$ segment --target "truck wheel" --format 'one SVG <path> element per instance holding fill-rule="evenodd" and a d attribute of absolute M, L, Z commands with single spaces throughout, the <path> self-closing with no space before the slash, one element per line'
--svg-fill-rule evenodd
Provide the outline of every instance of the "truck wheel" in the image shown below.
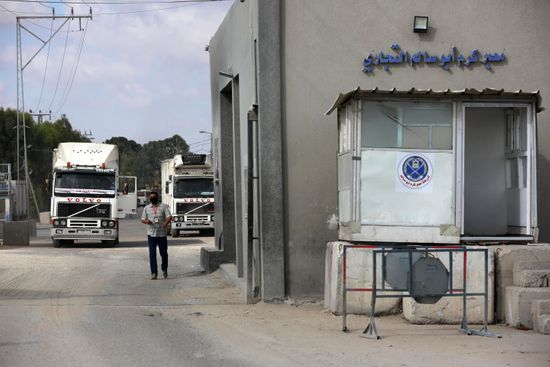
<path fill-rule="evenodd" d="M 114 247 L 117 243 L 117 241 L 115 240 L 102 240 L 101 243 L 107 246 Z"/>
<path fill-rule="evenodd" d="M 201 229 L 200 231 L 199 229 L 199 234 L 203 236 L 213 236 L 214 234 L 214 229 Z"/>
<path fill-rule="evenodd" d="M 53 245 L 56 248 L 58 248 L 62 246 L 61 241 L 62 240 L 56 239 L 52 239 Z"/>
<path fill-rule="evenodd" d="M 175 230 L 171 231 L 172 238 L 173 237 L 179 237 L 179 230 Z"/>

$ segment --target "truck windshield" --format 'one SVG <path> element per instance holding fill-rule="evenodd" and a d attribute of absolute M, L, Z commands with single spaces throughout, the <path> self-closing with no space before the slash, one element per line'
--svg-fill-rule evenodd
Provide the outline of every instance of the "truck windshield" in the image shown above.
<path fill-rule="evenodd" d="M 187 178 L 176 180 L 174 187 L 174 198 L 186 198 L 209 197 L 214 197 L 213 182 L 213 178 Z"/>
<path fill-rule="evenodd" d="M 115 197 L 115 175 L 111 173 L 79 172 L 57 172 L 55 178 L 55 189 L 54 194 L 62 196 L 75 196 L 82 195 L 96 197 Z"/>

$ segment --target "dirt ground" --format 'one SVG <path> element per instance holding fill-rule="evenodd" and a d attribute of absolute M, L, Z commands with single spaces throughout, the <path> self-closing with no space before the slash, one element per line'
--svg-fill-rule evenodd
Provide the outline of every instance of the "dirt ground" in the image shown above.
<path fill-rule="evenodd" d="M 34 239 L 30 247 L 20 248 L 0 247 L 0 366 L 172 366 L 514 366 L 550 366 L 550 337 L 498 325 L 489 327 L 491 331 L 502 335 L 501 339 L 462 335 L 456 325 L 412 325 L 399 316 L 378 317 L 377 324 L 380 340 L 365 339 L 359 336 L 369 320 L 364 316 L 350 316 L 348 320 L 349 333 L 341 332 L 341 318 L 325 311 L 320 303 L 291 304 L 293 303 L 243 305 L 240 293 L 217 272 L 208 275 L 201 272 L 199 261 L 200 247 L 214 245 L 211 237 L 186 237 L 170 240 L 169 279 L 149 280 L 147 250 L 142 228 L 135 221 L 123 222 L 121 244 L 113 249 L 96 244 L 78 243 L 68 248 L 52 248 L 47 237 L 47 230 Z"/>
<path fill-rule="evenodd" d="M 349 333 L 341 332 L 341 318 L 328 312 L 319 304 L 307 304 L 298 306 L 260 303 L 255 305 L 206 306 L 184 310 L 172 309 L 162 311 L 162 316 L 171 319 L 188 318 L 192 313 L 192 324 L 215 339 L 217 345 L 223 345 L 227 355 L 241 358 L 267 366 L 422 366 L 434 364 L 444 366 L 550 366 L 550 336 L 545 336 L 528 331 L 521 331 L 498 325 L 491 326 L 490 330 L 501 335 L 502 339 L 462 335 L 456 325 L 412 325 L 399 316 L 377 317 L 377 327 L 382 338 L 378 340 L 365 339 L 359 336 L 369 321 L 366 316 L 352 316 L 348 318 Z"/>

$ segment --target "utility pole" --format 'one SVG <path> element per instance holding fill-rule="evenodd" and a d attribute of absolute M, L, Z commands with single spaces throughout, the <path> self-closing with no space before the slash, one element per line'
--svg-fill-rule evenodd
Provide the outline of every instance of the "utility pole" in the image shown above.
<path fill-rule="evenodd" d="M 90 8 L 89 15 L 74 15 L 72 7 L 71 10 L 71 15 L 63 15 L 59 16 L 55 14 L 55 9 L 52 9 L 52 15 L 22 16 L 16 16 L 17 74 L 17 141 L 16 145 L 17 153 L 17 170 L 16 175 L 18 182 L 20 179 L 20 174 L 23 169 L 25 180 L 32 194 L 37 213 L 39 214 L 39 209 L 34 190 L 30 181 L 28 165 L 26 130 L 28 127 L 25 123 L 24 75 L 24 70 L 34 59 L 48 44 L 65 25 L 68 21 L 77 19 L 79 22 L 79 28 L 82 32 L 82 19 L 92 19 L 92 9 Z M 40 19 L 50 19 L 53 21 L 57 19 L 63 20 L 62 24 L 45 40 L 40 37 L 23 25 L 21 21 L 31 19 L 37 20 Z M 21 30 L 23 30 L 40 41 L 42 45 L 33 55 L 30 59 L 23 64 L 22 49 Z M 23 152 L 23 164 L 21 161 L 21 149 Z M 38 121 L 41 122 L 42 118 L 42 113 Z"/>
<path fill-rule="evenodd" d="M 41 124 L 43 121 L 43 117 L 48 115 L 49 121 L 51 121 L 51 110 L 47 113 L 42 113 L 42 112 L 40 109 L 38 113 L 33 113 L 33 111 L 31 110 L 29 110 L 30 115 L 34 117 L 37 117 L 37 123 Z"/>

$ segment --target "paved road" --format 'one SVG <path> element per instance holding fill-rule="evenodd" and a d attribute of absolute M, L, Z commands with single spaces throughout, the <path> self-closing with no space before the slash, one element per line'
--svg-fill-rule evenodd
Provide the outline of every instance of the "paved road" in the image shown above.
<path fill-rule="evenodd" d="M 47 237 L 34 239 L 28 248 L 1 248 L 0 253 L 0 366 L 209 366 L 242 366 L 244 362 L 227 358 L 219 353 L 207 336 L 183 317 L 170 319 L 164 315 L 175 309 L 184 314 L 189 306 L 188 318 L 198 317 L 197 306 L 234 304 L 239 302 L 238 292 L 226 284 L 218 275 L 202 275 L 199 263 L 200 246 L 213 246 L 213 237 L 186 237 L 169 240 L 169 279 L 149 280 L 147 247 L 144 237 L 144 229 L 135 219 L 121 222 L 121 244 L 114 248 L 104 247 L 98 243 L 78 243 L 68 248 L 52 248 Z M 39 236 L 47 236 L 48 230 L 39 230 Z"/>

